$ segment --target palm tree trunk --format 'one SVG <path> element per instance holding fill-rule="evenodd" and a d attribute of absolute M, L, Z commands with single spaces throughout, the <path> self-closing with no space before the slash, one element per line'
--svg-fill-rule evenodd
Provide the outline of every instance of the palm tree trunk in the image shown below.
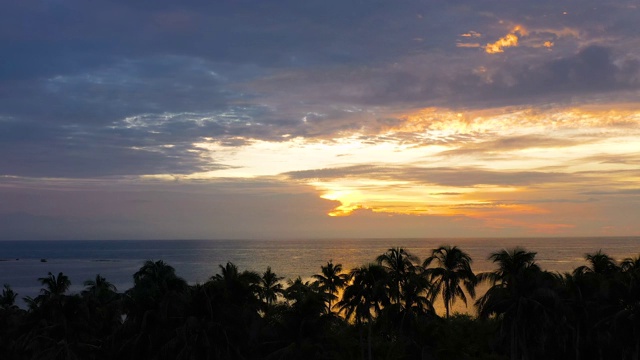
<path fill-rule="evenodd" d="M 365 360 L 365 347 L 363 337 L 363 331 L 362 324 L 360 324 L 359 329 L 359 339 L 361 351 L 361 359 L 364 360 Z"/>
<path fill-rule="evenodd" d="M 511 360 L 517 360 L 517 339 L 515 322 L 513 322 L 510 327 L 511 337 L 510 345 L 511 349 L 510 348 L 511 356 Z"/>
<path fill-rule="evenodd" d="M 576 327 L 576 333 L 575 346 L 575 350 L 576 360 L 580 360 L 580 324 L 578 323 Z"/>
<path fill-rule="evenodd" d="M 372 325 L 370 321 L 368 324 L 368 358 L 369 360 L 373 360 L 372 351 Z"/>

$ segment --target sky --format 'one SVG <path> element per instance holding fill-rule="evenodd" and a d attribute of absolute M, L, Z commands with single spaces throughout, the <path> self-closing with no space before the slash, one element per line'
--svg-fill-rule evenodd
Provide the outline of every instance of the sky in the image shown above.
<path fill-rule="evenodd" d="M 131 0 L 0 1 L 0 239 L 236 239 L 432 237 L 640 236 L 640 9 L 637 1 L 357 0 Z"/>

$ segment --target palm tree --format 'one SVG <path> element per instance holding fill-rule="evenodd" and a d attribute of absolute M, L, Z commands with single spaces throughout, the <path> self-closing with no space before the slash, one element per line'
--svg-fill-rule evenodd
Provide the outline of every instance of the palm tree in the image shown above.
<path fill-rule="evenodd" d="M 613 279 L 609 280 L 617 290 L 612 296 L 613 303 L 611 307 L 616 312 L 610 316 L 611 321 L 611 333 L 615 342 L 617 347 L 624 353 L 628 354 L 630 359 L 636 360 L 640 359 L 640 256 L 633 258 L 627 258 L 622 261 L 619 268 L 622 271 Z"/>
<path fill-rule="evenodd" d="M 45 288 L 41 288 L 41 294 L 47 297 L 60 296 L 64 294 L 68 289 L 70 287 L 71 283 L 68 277 L 61 272 L 59 273 L 57 277 L 50 272 L 48 272 L 48 277 L 39 278 L 38 280 Z"/>
<path fill-rule="evenodd" d="M 423 264 L 426 274 L 433 285 L 433 293 L 432 302 L 439 293 L 442 297 L 447 319 L 449 316 L 451 307 L 458 297 L 467 305 L 467 298 L 460 284 L 462 284 L 471 298 L 475 298 L 475 287 L 478 281 L 471 268 L 471 264 L 472 260 L 470 256 L 455 246 L 442 246 L 433 250 L 431 256 L 426 259 Z M 435 262 L 436 267 L 428 268 Z"/>
<path fill-rule="evenodd" d="M 336 295 L 345 285 L 348 278 L 348 274 L 342 274 L 342 264 L 333 264 L 331 259 L 326 266 L 321 266 L 321 274 L 315 274 L 313 277 L 320 290 L 328 294 L 327 311 L 331 313 L 332 301 L 336 299 Z"/>
<path fill-rule="evenodd" d="M 624 272 L 633 274 L 637 276 L 640 275 L 640 256 L 636 256 L 638 257 L 632 258 L 630 257 L 623 260 L 620 265 L 620 269 Z"/>
<path fill-rule="evenodd" d="M 211 280 L 219 282 L 222 286 L 223 291 L 227 297 L 227 300 L 245 302 L 255 303 L 259 297 L 260 291 L 261 276 L 255 272 L 246 270 L 242 272 L 239 271 L 236 265 L 230 262 L 227 262 L 226 266 L 218 265 L 222 272 L 212 277 Z"/>
<path fill-rule="evenodd" d="M 488 281 L 494 285 L 499 284 L 508 287 L 515 287 L 520 276 L 526 272 L 531 271 L 541 271 L 540 267 L 535 262 L 535 252 L 529 252 L 521 248 L 517 247 L 511 250 L 503 250 L 491 254 L 488 259 L 499 266 L 494 272 L 486 272 L 478 275 L 479 281 Z"/>
<path fill-rule="evenodd" d="M 534 349 L 532 345 L 544 343 L 553 315 L 552 311 L 557 299 L 557 294 L 550 288 L 554 280 L 553 276 L 543 272 L 535 262 L 536 253 L 527 251 L 521 248 L 515 248 L 511 250 L 504 250 L 491 254 L 489 259 L 498 265 L 498 269 L 492 272 L 479 274 L 478 279 L 482 281 L 489 281 L 491 286 L 484 296 L 476 301 L 479 317 L 484 318 L 494 315 L 501 317 L 503 330 L 510 342 L 509 347 L 512 360 L 520 358 L 528 360 Z"/>
<path fill-rule="evenodd" d="M 420 271 L 409 272 L 403 280 L 401 292 L 400 296 L 402 300 L 400 303 L 393 303 L 386 306 L 381 317 L 383 325 L 391 326 L 390 330 L 397 334 L 401 338 L 411 341 L 418 335 L 417 333 L 422 325 L 426 324 L 424 321 L 436 314 L 430 295 L 432 291 L 432 286 L 427 277 Z M 408 339 L 405 335 L 409 335 Z"/>
<path fill-rule="evenodd" d="M 147 260 L 133 276 L 134 286 L 125 292 L 124 303 L 125 313 L 127 317 L 124 326 L 130 331 L 123 347 L 129 349 L 133 357 L 142 357 L 146 355 L 150 357 L 158 352 L 162 344 L 166 343 L 173 335 L 185 316 L 189 295 L 187 282 L 176 274 L 173 267 L 161 260 L 157 261 Z"/>
<path fill-rule="evenodd" d="M 0 295 L 0 309 L 7 309 L 14 308 L 15 306 L 15 300 L 18 294 L 13 291 L 10 285 L 6 284 L 4 284 L 4 289 L 3 287 L 2 295 Z"/>
<path fill-rule="evenodd" d="M 260 280 L 260 288 L 259 290 L 260 298 L 264 301 L 267 308 L 271 307 L 277 299 L 278 295 L 283 293 L 283 287 L 280 282 L 284 277 L 279 277 L 273 272 L 269 266 L 263 274 Z"/>
<path fill-rule="evenodd" d="M 180 334 L 171 341 L 177 348 L 181 348 L 182 356 L 190 355 L 194 358 L 232 359 L 239 358 L 256 358 L 251 352 L 261 333 L 261 328 L 264 321 L 259 311 L 271 311 L 265 307 L 267 301 L 275 301 L 279 278 L 269 269 L 262 275 L 252 271 L 240 271 L 235 264 L 228 262 L 224 265 L 219 265 L 220 272 L 203 284 L 193 286 L 187 315 L 175 335 Z"/>
<path fill-rule="evenodd" d="M 408 274 L 415 271 L 415 267 L 414 263 L 418 262 L 418 258 L 401 247 L 387 249 L 389 250 L 376 258 L 377 263 L 387 270 L 390 276 L 389 289 L 391 298 L 398 304 L 401 302 L 401 296 L 403 283 L 405 282 Z"/>
<path fill-rule="evenodd" d="M 81 291 L 84 296 L 92 296 L 98 299 L 102 299 L 106 297 L 111 297 L 117 292 L 117 288 L 103 277 L 97 274 L 94 280 L 88 280 L 84 282 L 85 290 Z"/>
<path fill-rule="evenodd" d="M 591 254 L 586 254 L 585 258 L 589 264 L 589 266 L 581 266 L 575 269 L 573 273 L 592 273 L 597 274 L 608 277 L 618 272 L 620 269 L 615 260 L 600 250 L 595 253 Z"/>
<path fill-rule="evenodd" d="M 15 305 L 15 300 L 17 295 L 8 284 L 5 284 L 0 299 L 0 354 L 5 358 L 10 359 L 27 358 L 26 352 L 21 349 L 17 348 L 16 344 L 19 338 L 29 327 L 25 325 L 27 319 L 26 312 Z M 23 328 L 26 330 L 20 331 L 19 328 Z"/>
<path fill-rule="evenodd" d="M 366 324 L 368 328 L 368 358 L 372 360 L 372 327 L 374 318 L 373 314 L 379 315 L 384 307 L 390 304 L 387 292 L 389 274 L 383 266 L 376 264 L 368 264 L 368 265 L 353 269 L 350 273 L 350 284 L 345 288 L 342 299 L 338 304 L 340 308 L 345 314 L 345 318 L 350 319 L 354 319 L 356 324 L 360 330 L 360 338 L 362 338 L 362 325 Z M 362 344 L 363 357 L 364 359 L 364 347 Z"/>
<path fill-rule="evenodd" d="M 164 320 L 172 313 L 173 316 L 177 316 L 174 312 L 180 312 L 182 306 L 186 300 L 188 286 L 186 281 L 182 278 L 177 276 L 173 267 L 161 260 L 157 261 L 147 260 L 143 265 L 133 276 L 134 280 L 134 287 L 126 291 L 125 295 L 128 295 L 131 310 L 134 312 L 128 315 L 143 315 L 147 312 L 153 310 L 161 310 L 159 314 Z M 106 283 L 100 281 L 103 287 Z"/>
<path fill-rule="evenodd" d="M 84 282 L 85 289 L 81 293 L 83 299 L 88 309 L 92 332 L 98 336 L 107 336 L 120 327 L 122 319 L 121 296 L 117 292 L 117 288 L 103 277 L 97 274 L 93 280 L 88 280 Z"/>
<path fill-rule="evenodd" d="M 29 306 L 28 320 L 30 324 L 30 330 L 21 341 L 21 351 L 35 358 L 86 358 L 88 349 L 97 346 L 90 327 L 89 312 L 87 306 L 79 295 L 65 295 L 71 284 L 68 277 L 61 272 L 57 276 L 50 272 L 47 277 L 43 277 L 38 279 L 42 286 L 40 293 L 35 299 L 25 298 Z"/>
<path fill-rule="evenodd" d="M 41 284 L 43 286 L 40 291 L 40 294 L 34 298 L 28 297 L 23 298 L 32 311 L 46 303 L 56 303 L 60 305 L 62 297 L 71 285 L 69 278 L 61 272 L 56 276 L 50 272 L 48 272 L 48 277 L 38 278 L 38 280 Z"/>
<path fill-rule="evenodd" d="M 161 260 L 157 261 L 147 260 L 139 270 L 133 275 L 134 281 L 134 286 L 147 285 L 151 285 L 164 291 L 179 288 L 183 288 L 186 286 L 186 282 L 181 278 L 177 276 L 173 267 Z"/>
<path fill-rule="evenodd" d="M 317 282 L 303 281 L 300 276 L 293 280 L 287 280 L 288 285 L 283 294 L 287 302 L 279 305 L 274 309 L 276 314 L 269 323 L 268 333 L 278 335 L 267 341 L 274 350 L 269 353 L 267 358 L 295 359 L 306 358 L 326 358 L 325 352 L 329 350 L 320 345 L 325 342 L 328 334 L 335 330 L 334 325 L 338 323 L 340 319 L 326 313 L 327 293 L 321 291 Z"/>
<path fill-rule="evenodd" d="M 288 302 L 290 308 L 299 312 L 306 316 L 315 317 L 319 317 L 324 314 L 325 304 L 327 301 L 327 294 L 321 291 L 316 282 L 311 283 L 308 281 L 302 281 L 301 277 L 298 277 L 294 280 L 288 280 L 288 286 L 284 291 L 284 296 Z"/>

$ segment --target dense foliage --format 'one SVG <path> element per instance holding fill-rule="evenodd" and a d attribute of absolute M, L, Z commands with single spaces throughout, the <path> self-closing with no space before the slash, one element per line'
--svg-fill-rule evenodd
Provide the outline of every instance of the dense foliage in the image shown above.
<path fill-rule="evenodd" d="M 564 274 L 546 272 L 535 263 L 535 254 L 520 248 L 499 251 L 489 256 L 495 265 L 493 272 L 473 274 L 469 255 L 455 246 L 441 246 L 422 262 L 403 248 L 391 248 L 371 263 L 344 272 L 341 265 L 329 262 L 309 281 L 299 278 L 285 282 L 268 268 L 262 274 L 239 269 L 233 264 L 220 265 L 220 272 L 203 284 L 190 285 L 176 274 L 174 268 L 162 261 L 147 261 L 133 276 L 135 286 L 121 293 L 100 274 L 84 283 L 85 288 L 80 294 L 68 294 L 69 278 L 62 273 L 48 275 L 39 279 L 43 289 L 36 298 L 25 298 L 27 310 L 15 306 L 17 294 L 6 284 L 0 296 L 0 358 L 7 359 L 512 359 L 638 359 L 640 354 L 640 257 L 619 262 L 600 252 L 586 255 L 587 265 Z M 457 300 L 466 303 L 475 298 L 475 288 L 481 281 L 489 284 L 488 291 L 475 301 L 477 317 L 459 314 L 450 315 L 451 307 Z M 444 304 L 444 314 L 438 314 L 433 305 L 438 299 Z"/>

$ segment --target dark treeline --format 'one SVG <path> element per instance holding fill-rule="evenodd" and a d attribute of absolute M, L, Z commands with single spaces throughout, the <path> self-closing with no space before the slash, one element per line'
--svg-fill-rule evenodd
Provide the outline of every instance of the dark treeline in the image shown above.
<path fill-rule="evenodd" d="M 476 274 L 471 269 L 472 259 L 458 247 L 444 246 L 436 249 L 423 262 L 403 248 L 392 248 L 368 264 L 346 271 L 337 263 L 330 261 L 308 282 L 299 278 L 285 282 L 268 268 L 263 273 L 241 270 L 229 262 L 204 284 L 190 285 L 163 261 L 147 261 L 133 276 L 135 286 L 121 293 L 100 274 L 84 283 L 85 289 L 79 294 L 68 294 L 69 278 L 61 273 L 41 277 L 42 291 L 36 298 L 25 298 L 27 310 L 15 306 L 16 295 L 7 284 L 0 297 L 0 358 L 5 359 L 520 359 L 640 359 L 640 257 L 619 262 L 600 252 L 586 255 L 587 265 L 565 274 L 546 272 L 535 263 L 535 253 L 518 248 L 493 253 L 490 258 L 496 266 L 494 271 Z M 455 301 L 475 306 L 477 316 L 450 314 Z M 488 291 L 480 297 L 475 296 L 476 285 L 488 283 Z M 444 303 L 444 311 L 437 313 L 433 305 L 436 300 Z"/>

